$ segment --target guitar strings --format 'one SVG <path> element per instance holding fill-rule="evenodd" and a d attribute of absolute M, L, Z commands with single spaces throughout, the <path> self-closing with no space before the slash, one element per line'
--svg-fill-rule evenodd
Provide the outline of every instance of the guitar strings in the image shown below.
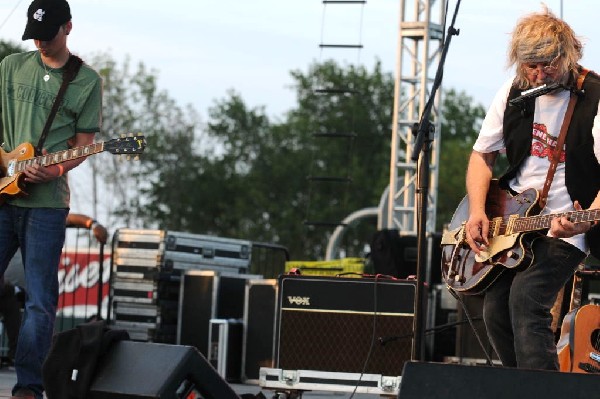
<path fill-rule="evenodd" d="M 571 222 L 578 223 L 592 221 L 600 219 L 600 209 L 595 209 L 593 210 L 589 210 L 571 211 L 557 214 L 539 215 L 527 217 L 520 220 L 518 219 L 514 221 L 512 232 L 514 233 L 526 231 L 538 230 L 550 227 L 551 220 L 557 217 L 567 217 Z M 493 237 L 493 232 L 498 231 L 499 235 L 505 234 L 508 229 L 509 221 L 505 218 L 493 218 L 489 224 L 489 228 L 488 237 Z"/>

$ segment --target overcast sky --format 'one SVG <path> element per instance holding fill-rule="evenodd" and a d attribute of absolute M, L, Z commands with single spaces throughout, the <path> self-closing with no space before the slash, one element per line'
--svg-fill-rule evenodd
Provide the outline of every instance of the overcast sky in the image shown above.
<path fill-rule="evenodd" d="M 205 120 L 208 108 L 215 100 L 225 97 L 228 89 L 236 89 L 249 107 L 264 106 L 269 115 L 279 117 L 295 103 L 289 72 L 295 69 L 306 71 L 311 62 L 331 57 L 371 68 L 376 58 L 381 60 L 385 71 L 393 72 L 396 65 L 400 0 L 368 0 L 364 7 L 332 5 L 326 7 L 318 0 L 70 0 L 74 27 L 69 39 L 69 49 L 83 57 L 100 52 L 109 52 L 118 62 L 128 54 L 134 63 L 139 61 L 158 72 L 158 85 L 181 105 L 191 103 Z M 505 67 L 508 36 L 518 18 L 526 13 L 540 10 L 540 0 L 462 0 L 455 26 L 461 33 L 452 38 L 444 71 L 443 88 L 454 88 L 465 92 L 487 108 L 496 90 L 508 75 Z M 600 29 L 597 0 L 562 1 L 563 16 L 584 40 L 585 46 L 583 65 L 594 70 L 600 70 Z M 0 39 L 21 42 L 29 0 L 0 0 Z M 331 43 L 337 40 L 349 43 L 360 42 L 364 47 L 362 51 L 348 50 L 319 50 L 319 42 Z M 561 12 L 561 0 L 550 0 L 545 3 L 559 16 Z M 452 16 L 457 1 L 450 1 L 449 8 Z M 35 49 L 31 40 L 23 43 L 29 49 Z M 405 0 L 412 7 L 415 0 Z"/>
<path fill-rule="evenodd" d="M 269 115 L 280 115 L 292 106 L 295 100 L 288 71 L 295 69 L 306 70 L 311 62 L 330 57 L 371 67 L 376 57 L 382 60 L 385 70 L 393 72 L 396 64 L 400 0 L 368 0 L 364 7 L 352 5 L 329 5 L 325 8 L 320 0 L 313 0 L 71 0 L 74 28 L 69 40 L 70 49 L 82 56 L 107 51 L 119 61 L 126 55 L 158 71 L 159 85 L 181 104 L 192 103 L 204 116 L 212 101 L 224 97 L 229 88 L 236 89 L 250 106 L 265 106 Z M 539 0 L 462 0 L 456 24 L 461 34 L 452 38 L 444 75 L 444 87 L 462 90 L 486 106 L 504 77 L 508 76 L 505 67 L 507 37 L 517 18 L 525 13 L 540 10 Z M 598 1 L 594 0 L 563 1 L 563 16 L 585 40 L 587 45 L 584 62 L 591 69 L 600 69 L 600 25 L 597 20 Z M 0 8 L 0 38 L 21 41 L 29 0 L 1 0 Z M 363 50 L 319 50 L 319 43 L 337 41 L 363 44 Z M 545 3 L 559 16 L 561 11 L 561 1 L 550 0 Z M 450 13 L 454 12 L 456 1 L 450 1 Z M 34 49 L 32 41 L 26 41 L 27 48 Z M 405 0 L 412 8 L 413 0 Z"/>

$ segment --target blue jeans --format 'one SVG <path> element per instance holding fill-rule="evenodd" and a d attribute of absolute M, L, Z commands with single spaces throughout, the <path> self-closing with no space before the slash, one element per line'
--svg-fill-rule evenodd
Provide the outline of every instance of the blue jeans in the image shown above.
<path fill-rule="evenodd" d="M 43 387 L 42 380 L 42 365 L 51 345 L 58 300 L 58 267 L 65 238 L 66 220 L 68 209 L 35 208 L 25 208 L 4 204 L 0 208 L 0 270 L 3 274 L 16 251 L 20 246 L 24 266 L 26 299 L 24 313 L 19 335 L 15 358 L 15 365 L 17 380 L 13 393 L 20 388 L 27 388 L 35 392 L 37 398 L 42 398 Z"/>
<path fill-rule="evenodd" d="M 526 270 L 518 271 L 507 269 L 486 291 L 484 300 L 483 315 L 489 338 L 492 345 L 504 366 L 534 369 L 558 370 L 559 366 L 555 342 L 555 336 L 551 327 L 552 319 L 551 310 L 559 292 L 571 278 L 580 262 L 585 258 L 585 254 L 575 247 L 559 239 L 542 236 L 534 240 L 533 247 L 534 258 L 532 263 Z"/>

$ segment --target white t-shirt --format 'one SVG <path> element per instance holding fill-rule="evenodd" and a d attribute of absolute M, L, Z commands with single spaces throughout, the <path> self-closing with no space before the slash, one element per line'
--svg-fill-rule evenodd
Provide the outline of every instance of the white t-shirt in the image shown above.
<path fill-rule="evenodd" d="M 532 141 L 530 152 L 516 176 L 509 181 L 509 185 L 515 192 L 521 192 L 529 188 L 534 188 L 541 191 L 545 181 L 550 164 L 550 157 L 554 150 L 569 100 L 569 92 L 564 90 L 557 93 L 552 93 L 540 96 L 535 99 L 535 110 Z M 473 147 L 475 151 L 486 153 L 497 151 L 503 151 L 505 147 L 503 137 L 503 119 L 509 93 L 513 81 L 513 77 L 504 83 L 496 95 L 484 120 L 478 137 Z M 564 161 L 565 153 L 563 149 L 548 196 L 546 206 L 540 214 L 559 213 L 575 210 L 572 203 L 565 184 L 565 166 Z M 594 150 L 597 159 L 600 159 L 600 117 L 596 115 L 593 128 Z M 564 240 L 570 243 L 586 253 L 590 251 L 583 234 L 581 234 Z"/>

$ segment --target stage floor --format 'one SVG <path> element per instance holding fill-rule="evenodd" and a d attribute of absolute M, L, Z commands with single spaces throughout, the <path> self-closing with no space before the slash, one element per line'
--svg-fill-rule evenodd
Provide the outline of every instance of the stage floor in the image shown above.
<path fill-rule="evenodd" d="M 8 399 L 11 395 L 11 390 L 16 381 L 16 375 L 14 369 L 4 368 L 0 368 L 0 399 Z M 262 392 L 267 399 L 270 399 L 274 396 L 272 391 L 262 389 L 260 386 L 247 384 L 231 384 L 231 385 L 235 392 L 241 395 L 246 393 L 255 394 Z M 303 395 L 303 399 L 342 399 L 350 397 L 350 393 L 340 392 L 305 392 Z M 355 399 L 369 399 L 380 398 L 378 396 L 367 394 L 356 394 L 352 397 Z"/>

